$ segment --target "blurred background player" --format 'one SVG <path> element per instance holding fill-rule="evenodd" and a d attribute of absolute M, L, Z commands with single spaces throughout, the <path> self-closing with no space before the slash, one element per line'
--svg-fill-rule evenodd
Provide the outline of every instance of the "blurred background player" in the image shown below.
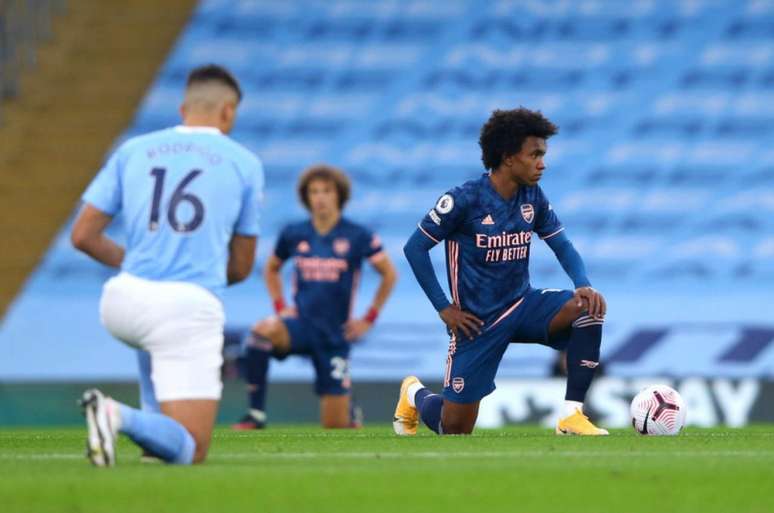
<path fill-rule="evenodd" d="M 265 281 L 277 314 L 257 323 L 246 341 L 249 411 L 239 423 L 234 425 L 234 429 L 261 429 L 266 423 L 265 404 L 269 358 L 272 353 L 280 359 L 292 353 L 310 357 L 316 373 L 315 391 L 320 397 L 320 419 L 324 428 L 345 428 L 354 425 L 350 412 L 351 386 L 349 367 L 350 346 L 368 332 L 388 298 L 396 280 L 396 272 L 378 237 L 365 227 L 342 217 L 342 210 L 350 195 L 350 181 L 342 171 L 328 165 L 317 165 L 309 168 L 301 175 L 298 185 L 299 200 L 311 214 L 310 219 L 286 226 L 279 235 L 273 255 L 269 257 L 264 270 Z M 369 309 L 363 318 L 351 318 L 351 311 L 359 281 L 361 263 L 365 258 L 382 277 Z M 294 307 L 285 304 L 280 273 L 283 264 L 292 257 L 293 262 Z"/>
<path fill-rule="evenodd" d="M 405 246 L 405 253 L 418 281 L 451 334 L 442 396 L 430 393 L 413 375 L 403 380 L 393 425 L 398 435 L 416 434 L 418 416 L 436 433 L 467 434 L 472 432 L 477 418 L 480 400 L 495 390 L 494 378 L 502 357 L 510 342 L 540 343 L 559 350 L 567 349 L 567 381 L 564 415 L 555 427 L 557 434 L 606 435 L 608 431 L 595 427 L 583 413 L 583 403 L 599 360 L 602 324 L 606 309 L 605 299 L 590 286 L 582 259 L 565 234 L 564 229 L 538 183 L 545 170 L 546 140 L 557 132 L 557 127 L 540 113 L 521 108 L 514 110 L 496 110 L 482 128 L 479 142 L 484 166 L 489 172 L 444 194 L 421 222 Z M 575 291 L 531 288 L 528 269 L 531 238 L 534 231 L 547 243 L 574 284 Z M 452 299 L 451 304 L 436 279 L 428 251 L 442 240 L 446 241 L 447 273 Z"/>
<path fill-rule="evenodd" d="M 224 135 L 231 131 L 242 94 L 236 79 L 222 67 L 211 65 L 195 69 L 189 74 L 182 110 L 183 125 L 130 139 L 117 149 L 83 195 L 84 205 L 71 231 L 72 245 L 103 264 L 122 270 L 105 284 L 100 304 L 101 320 L 113 337 L 150 353 L 152 386 L 162 412 L 140 411 L 106 397 L 96 389 L 86 390 L 82 400 L 88 427 L 88 456 L 96 466 L 112 466 L 115 461 L 115 437 L 120 431 L 147 452 L 169 463 L 188 464 L 205 460 L 222 388 L 221 378 L 224 314 L 219 296 L 227 285 L 244 280 L 252 270 L 259 227 L 259 211 L 264 182 L 262 163 L 250 152 Z M 125 250 L 102 233 L 117 214 L 122 216 L 128 236 Z"/>

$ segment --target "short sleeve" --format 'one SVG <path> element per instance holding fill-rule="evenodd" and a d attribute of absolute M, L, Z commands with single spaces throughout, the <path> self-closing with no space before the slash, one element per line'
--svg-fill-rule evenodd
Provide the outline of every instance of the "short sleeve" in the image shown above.
<path fill-rule="evenodd" d="M 235 227 L 235 233 L 247 236 L 257 236 L 260 232 L 260 211 L 263 200 L 264 176 L 262 163 L 257 160 L 252 164 L 242 196 L 242 203 L 240 211 Z"/>
<path fill-rule="evenodd" d="M 455 188 L 441 196 L 433 207 L 419 223 L 419 229 L 429 238 L 434 242 L 438 243 L 446 238 L 460 227 L 464 220 L 466 207 L 463 195 L 459 189 Z"/>
<path fill-rule="evenodd" d="M 542 190 L 538 187 L 537 212 L 534 230 L 541 239 L 547 239 L 556 235 L 565 229 Z"/>
<path fill-rule="evenodd" d="M 384 249 L 381 240 L 378 235 L 363 227 L 359 239 L 360 239 L 361 257 L 367 259 L 371 259 L 383 253 Z"/>
<path fill-rule="evenodd" d="M 278 258 L 283 261 L 287 260 L 292 255 L 292 239 L 289 227 L 285 227 L 279 235 L 275 244 L 274 255 Z"/>
<path fill-rule="evenodd" d="M 122 160 L 119 149 L 112 155 L 87 188 L 82 197 L 83 201 L 93 206 L 106 214 L 113 216 L 117 214 L 120 210 L 122 205 L 122 196 L 121 173 Z"/>

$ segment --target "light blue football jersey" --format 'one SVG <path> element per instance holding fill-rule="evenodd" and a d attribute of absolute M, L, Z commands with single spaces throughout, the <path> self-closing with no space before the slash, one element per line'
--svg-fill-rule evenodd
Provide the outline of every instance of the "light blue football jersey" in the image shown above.
<path fill-rule="evenodd" d="M 121 213 L 126 229 L 126 253 L 122 265 L 122 270 L 138 277 L 157 281 L 183 281 L 197 284 L 220 296 L 227 283 L 226 272 L 229 255 L 229 242 L 233 234 L 256 237 L 259 233 L 259 213 L 263 195 L 264 177 L 262 164 L 256 156 L 215 128 L 178 126 L 130 139 L 117 149 L 89 186 L 82 197 L 83 201 L 112 216 Z"/>

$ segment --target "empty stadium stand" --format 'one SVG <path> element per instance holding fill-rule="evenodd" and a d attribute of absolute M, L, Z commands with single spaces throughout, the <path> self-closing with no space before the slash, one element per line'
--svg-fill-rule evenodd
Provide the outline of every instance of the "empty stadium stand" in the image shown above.
<path fill-rule="evenodd" d="M 294 189 L 299 170 L 321 160 L 344 167 L 354 179 L 354 196 L 346 215 L 379 231 L 401 274 L 401 281 L 372 335 L 355 350 L 352 367 L 355 381 L 390 381 L 412 372 L 432 380 L 442 373 L 447 341 L 440 322 L 411 275 L 400 248 L 419 220 L 444 190 L 483 172 L 477 142 L 479 128 L 494 108 L 538 108 L 561 126 L 560 134 L 551 141 L 543 187 L 587 263 L 593 284 L 605 293 L 610 304 L 603 355 L 609 376 L 774 376 L 774 323 L 771 316 L 774 270 L 774 3 L 765 1 L 675 0 L 594 1 L 590 0 L 388 1 L 377 3 L 339 0 L 282 2 L 203 0 L 153 83 L 122 138 L 175 124 L 184 79 L 190 67 L 214 61 L 230 67 L 247 91 L 234 136 L 263 158 L 267 174 L 267 193 L 258 266 L 262 264 L 281 225 L 302 215 Z M 134 358 L 100 328 L 96 307 L 101 283 L 111 274 L 70 249 L 65 227 L 6 316 L 0 336 L 0 380 L 131 379 L 135 374 Z M 226 295 L 230 340 L 255 319 L 271 312 L 265 289 L 257 276 Z M 553 353 L 537 345 L 510 348 L 499 373 L 501 377 L 547 376 Z M 541 241 L 533 246 L 532 279 L 536 287 L 570 287 L 570 283 Z M 308 364 L 293 358 L 272 367 L 272 381 L 311 380 Z M 375 281 L 368 272 L 357 311 L 364 311 Z M 444 257 L 438 248 L 433 255 L 440 272 Z M 40 355 L 52 364 L 40 369 Z"/>

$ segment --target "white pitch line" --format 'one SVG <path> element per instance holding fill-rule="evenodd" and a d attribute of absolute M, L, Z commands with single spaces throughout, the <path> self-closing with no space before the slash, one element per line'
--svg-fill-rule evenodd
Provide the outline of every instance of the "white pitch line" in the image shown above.
<path fill-rule="evenodd" d="M 716 451 L 669 451 L 663 452 L 651 451 L 532 451 L 472 451 L 464 452 L 454 451 L 378 452 L 285 452 L 269 453 L 261 452 L 219 453 L 211 454 L 208 459 L 216 461 L 232 461 L 286 459 L 325 459 L 329 460 L 342 459 L 467 459 L 483 458 L 496 459 L 541 458 L 593 458 L 616 457 L 621 458 L 660 457 L 664 456 L 694 458 L 774 458 L 774 451 Z M 0 454 L 0 460 L 65 460 L 86 459 L 83 454 L 63 453 L 32 453 L 30 454 Z"/>
<path fill-rule="evenodd" d="M 29 454 L 0 454 L 0 460 L 58 460 L 81 459 L 86 459 L 85 454 L 59 453 L 33 453 Z"/>
<path fill-rule="evenodd" d="M 699 457 L 774 457 L 774 451 L 704 451 L 700 452 L 684 451 L 652 452 L 638 451 L 619 451 L 615 452 L 605 451 L 471 451 L 467 452 L 451 451 L 417 451 L 415 452 L 289 452 L 265 453 L 225 453 L 211 455 L 211 459 L 233 460 L 248 459 L 308 459 L 327 458 L 334 459 L 338 458 L 347 459 L 398 459 L 402 458 L 415 459 L 501 458 L 512 459 L 522 457 L 542 458 L 547 456 L 572 458 L 581 457 L 652 457 L 656 456 Z"/>

